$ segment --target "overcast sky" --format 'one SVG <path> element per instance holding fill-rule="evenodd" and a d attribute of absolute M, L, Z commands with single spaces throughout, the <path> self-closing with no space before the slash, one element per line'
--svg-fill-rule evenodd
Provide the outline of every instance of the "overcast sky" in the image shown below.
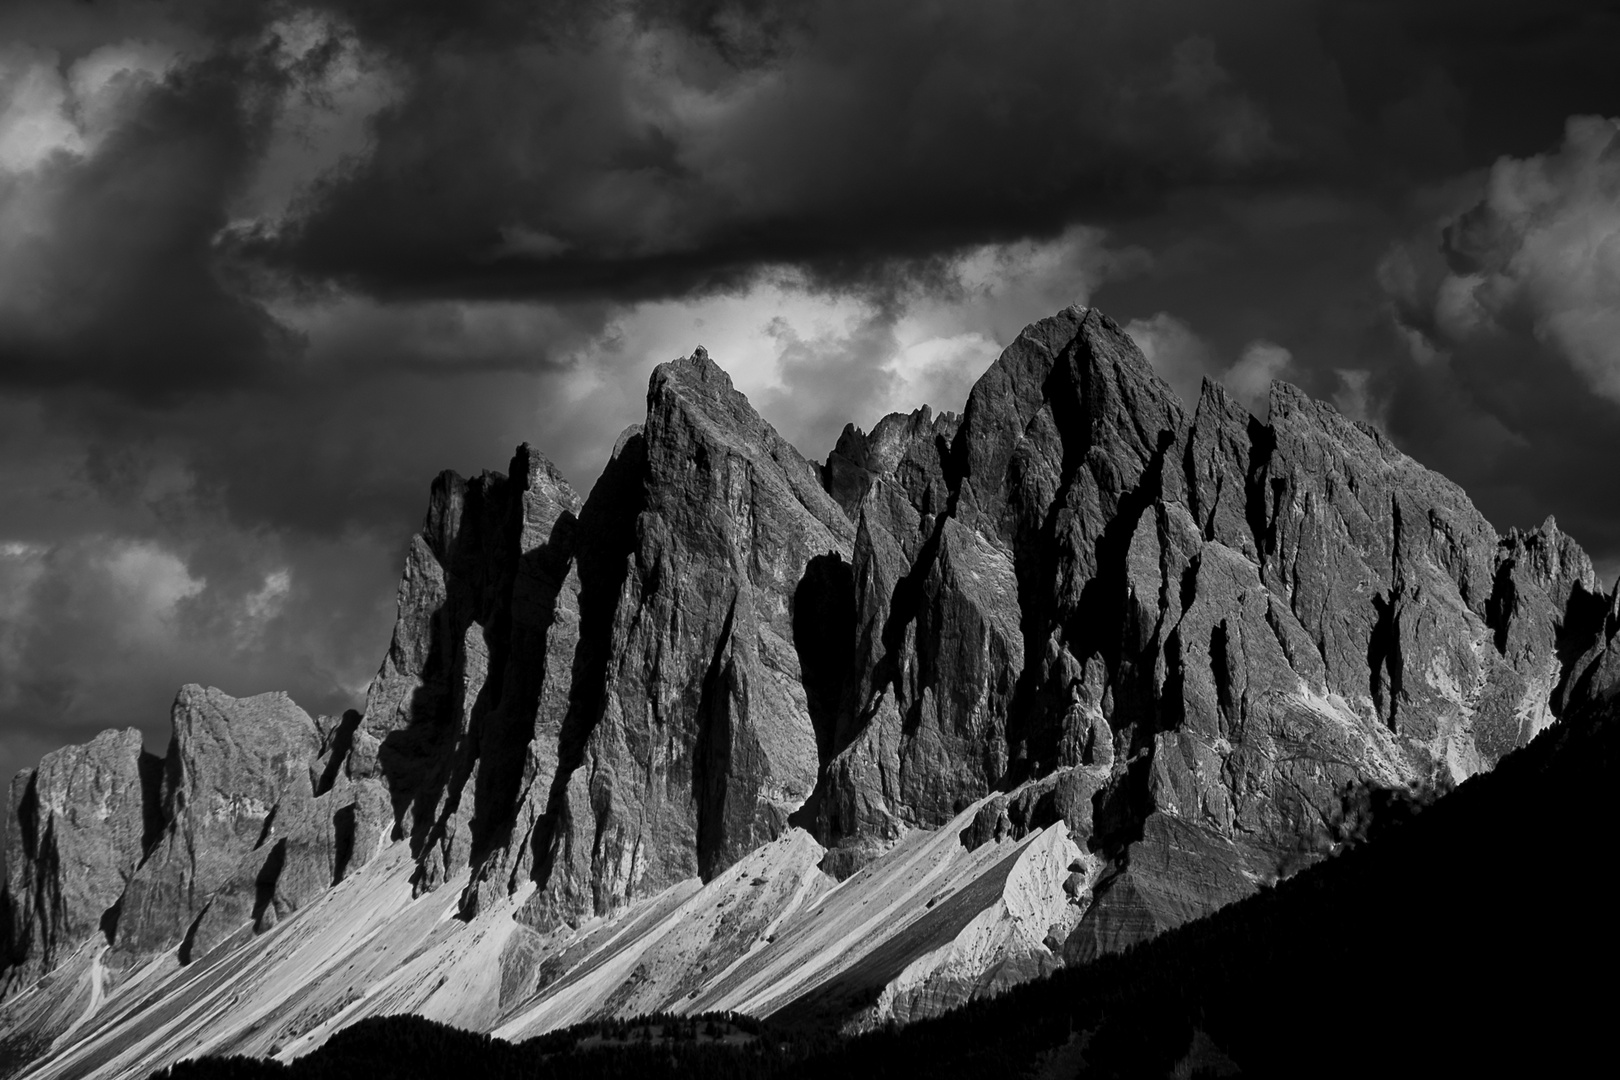
<path fill-rule="evenodd" d="M 1214 374 L 1252 404 L 1280 377 L 1383 427 L 1405 450 L 1461 482 L 1499 530 L 1556 515 L 1612 576 L 1620 562 L 1620 308 L 1620 4 L 1550 0 L 1285 0 L 572 2 L 339 0 L 317 3 L 8 0 L 0 9 L 0 767 L 6 774 L 106 726 L 140 725 L 160 750 L 175 688 L 196 680 L 239 695 L 284 688 L 313 713 L 356 705 L 387 644 L 402 554 L 437 470 L 504 469 L 516 444 L 531 440 L 586 489 L 622 427 L 640 419 L 651 367 L 704 343 L 767 418 L 810 457 L 823 457 L 843 425 L 922 404 L 959 409 L 974 378 L 1026 322 L 1075 301 L 1094 302 L 1128 328 L 1180 392 Z"/>

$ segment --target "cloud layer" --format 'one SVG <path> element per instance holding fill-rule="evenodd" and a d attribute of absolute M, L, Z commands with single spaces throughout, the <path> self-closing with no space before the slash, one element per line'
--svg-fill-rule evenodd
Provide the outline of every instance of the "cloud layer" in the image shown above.
<path fill-rule="evenodd" d="M 1394 245 L 1377 268 L 1407 355 L 1391 405 L 1397 430 L 1408 430 L 1416 446 L 1445 463 L 1464 486 L 1482 488 L 1520 524 L 1551 511 L 1613 571 L 1620 559 L 1620 524 L 1611 510 L 1620 487 L 1599 464 L 1615 452 L 1620 427 L 1620 142 L 1616 120 L 1593 116 L 1570 117 L 1559 145 L 1546 153 L 1497 159 L 1471 186 L 1456 212 L 1439 218 L 1435 228 Z"/>
<path fill-rule="evenodd" d="M 455 5 L 337 0 L 250 5 L 194 0 L 109 5 L 16 1 L 0 11 L 0 552 L 0 769 L 108 725 L 138 724 L 160 741 L 175 685 L 197 679 L 239 694 L 284 687 L 314 710 L 348 706 L 384 649 L 399 558 L 437 470 L 503 468 L 517 442 L 533 441 L 588 487 L 621 427 L 638 419 L 651 366 L 704 343 L 772 422 L 811 456 L 824 453 L 845 421 L 869 425 L 891 409 L 960 407 L 972 380 L 1025 322 L 1072 302 L 1094 300 L 1120 320 L 1185 397 L 1208 374 L 1260 411 L 1269 379 L 1283 376 L 1390 430 L 1399 443 L 1463 481 L 1498 525 L 1530 524 L 1552 510 L 1609 564 L 1620 567 L 1620 496 L 1591 464 L 1613 454 L 1620 387 L 1616 302 L 1615 56 L 1620 16 L 1580 2 L 1142 2 L 818 0 L 487 0 Z"/>

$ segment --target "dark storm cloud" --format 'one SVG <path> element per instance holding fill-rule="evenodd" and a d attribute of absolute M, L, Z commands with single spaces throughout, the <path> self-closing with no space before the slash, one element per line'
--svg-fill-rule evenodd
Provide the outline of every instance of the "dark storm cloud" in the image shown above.
<path fill-rule="evenodd" d="M 1593 467 L 1620 449 L 1620 122 L 1592 115 L 1570 119 L 1561 144 L 1526 158 L 1500 158 L 1485 175 L 1471 203 L 1388 253 L 1380 273 L 1413 359 L 1392 422 L 1422 453 L 1443 460 L 1455 478 L 1510 510 L 1518 523 L 1550 511 L 1612 567 L 1620 553 L 1620 523 L 1614 515 L 1620 484 L 1611 470 Z"/>
<path fill-rule="evenodd" d="M 503 4 L 505 34 L 460 33 L 440 16 L 429 39 L 377 27 L 408 68 L 404 98 L 377 119 L 375 154 L 326 186 L 292 227 L 241 236 L 244 249 L 279 266 L 393 295 L 663 295 L 737 286 L 762 262 L 795 262 L 834 282 L 858 281 L 891 260 L 908 262 L 973 243 L 1055 232 L 1068 222 L 1129 218 L 1158 210 L 1174 192 L 1211 185 L 1287 188 L 1314 183 L 1369 192 L 1481 163 L 1480 155 L 1535 150 L 1571 111 L 1601 109 L 1618 91 L 1595 81 L 1620 29 L 1612 13 L 1577 4 L 1199 3 L 1078 4 L 1050 1 L 921 4 L 826 1 L 791 5 L 567 5 L 558 19 L 521 20 Z"/>
<path fill-rule="evenodd" d="M 28 197 L 16 188 L 33 188 L 31 212 L 50 226 L 13 239 L 4 260 L 28 279 L 0 305 L 0 381 L 16 387 L 89 381 L 144 395 L 187 392 L 253 377 L 260 363 L 291 347 L 286 334 L 261 306 L 231 287 L 212 256 L 213 235 L 225 224 L 225 196 L 242 181 L 256 142 L 254 124 L 245 122 L 238 96 L 243 69 L 236 64 L 216 59 L 160 80 L 127 71 L 113 79 L 151 84 L 127 91 L 129 116 L 109 120 L 104 143 L 88 157 L 59 151 L 25 175 L 0 178 L 12 197 Z"/>
<path fill-rule="evenodd" d="M 0 12 L 0 68 L 31 81 L 0 84 L 0 215 L 0 479 L 9 509 L 0 543 L 0 766 L 103 723 L 143 722 L 156 732 L 174 682 L 205 678 L 237 693 L 284 687 L 315 709 L 347 704 L 385 644 L 397 561 L 434 471 L 503 467 L 514 443 L 530 438 L 586 483 L 642 393 L 642 345 L 666 359 L 702 341 L 690 319 L 656 323 L 680 340 L 632 342 L 640 302 L 697 303 L 749 294 L 787 266 L 807 293 L 866 305 L 825 333 L 781 320 L 767 333 L 780 381 L 755 402 L 813 455 L 842 416 L 904 383 L 959 397 L 969 369 L 1027 318 L 1086 295 L 1157 343 L 1179 387 L 1212 372 L 1249 393 L 1272 372 L 1388 426 L 1404 446 L 1463 481 L 1498 525 L 1535 523 L 1549 508 L 1601 555 L 1620 566 L 1615 494 L 1588 464 L 1615 455 L 1612 381 L 1587 324 L 1558 313 L 1600 312 L 1613 293 L 1511 255 L 1548 230 L 1513 218 L 1491 165 L 1554 151 L 1569 115 L 1620 116 L 1617 6 L 1567 2 L 1007 2 L 479 0 L 462 4 L 338 0 L 262 5 L 182 0 L 131 4 L 13 3 Z M 985 244 L 1005 253 L 1079 252 L 1026 279 L 1031 303 L 984 302 L 961 282 L 961 260 Z M 933 304 L 938 363 L 904 379 L 885 365 L 921 303 Z M 1558 173 L 1548 221 L 1593 222 L 1605 204 L 1574 165 Z M 1488 331 L 1460 332 L 1442 297 L 1495 297 Z M 26 88 L 39 127 L 4 127 Z"/>
<path fill-rule="evenodd" d="M 31 124 L 56 140 L 13 132 L 11 168 L 0 168 L 0 282 L 0 392 L 40 402 L 55 422 L 80 434 L 85 477 L 110 492 L 158 466 L 176 471 L 244 527 L 293 527 L 330 533 L 399 523 L 402 489 L 418 492 L 440 464 L 501 463 L 524 429 L 511 385 L 560 368 L 562 354 L 591 339 L 607 320 L 608 305 L 576 304 L 566 312 L 477 310 L 450 303 L 393 308 L 334 291 L 327 282 L 272 278 L 226 252 L 219 239 L 283 143 L 298 149 L 303 133 L 277 131 L 288 100 L 320 99 L 325 74 L 348 59 L 356 45 L 318 27 L 326 35 L 289 60 L 274 33 L 236 37 L 160 62 L 83 50 L 72 66 L 25 54 L 12 96 L 19 110 L 30 105 L 23 81 L 57 79 L 63 102 L 36 102 Z M 485 393 L 494 395 L 493 414 L 478 415 Z M 470 441 L 481 453 L 464 461 Z"/>
<path fill-rule="evenodd" d="M 1620 93 L 1609 73 L 1620 31 L 1620 5 L 1608 0 L 1550 0 L 1546 4 L 1513 0 L 1429 0 L 1423 3 L 1380 0 L 1370 3 L 1332 5 L 1324 33 L 1330 38 L 1356 42 L 1358 61 L 1343 65 L 1348 87 L 1377 101 L 1392 72 L 1380 67 L 1380 58 L 1398 56 L 1394 77 L 1409 84 L 1432 77 L 1424 72 L 1439 72 L 1456 92 L 1455 133 L 1468 158 L 1476 165 L 1504 153 L 1522 156 L 1543 151 L 1563 118 L 1580 112 L 1620 112 Z"/>
<path fill-rule="evenodd" d="M 277 287 L 307 290 L 333 284 L 383 297 L 629 299 L 744 287 L 765 263 L 799 263 L 827 282 L 882 288 L 898 264 L 913 271 L 968 244 L 1055 233 L 1072 221 L 1162 221 L 1184 191 L 1288 193 L 1310 186 L 1387 202 L 1390 176 L 1424 179 L 1484 163 L 1491 131 L 1536 133 L 1538 148 L 1570 111 L 1599 109 L 1591 61 L 1616 41 L 1614 11 L 1570 4 L 1072 4 L 726 3 L 383 4 L 328 2 L 330 42 L 303 63 L 332 62 L 346 33 L 396 66 L 400 96 L 370 121 L 371 148 L 304 194 L 292 215 L 231 223 L 230 200 L 265 141 L 264 88 L 297 75 L 265 62 L 257 23 L 237 5 L 167 5 L 222 40 L 225 49 L 180 70 L 142 100 L 140 118 L 53 192 L 69 223 L 36 260 L 50 327 L 3 334 L 11 380 L 120 379 L 147 392 L 241 381 L 263 373 L 256 365 L 297 344 L 256 302 L 253 265 L 284 273 Z"/>
<path fill-rule="evenodd" d="M 290 53 L 273 33 L 252 32 L 215 41 L 161 19 L 91 30 L 74 20 L 17 45 L 10 33 L 39 13 L 8 11 L 0 54 L 0 483 L 7 509 L 0 517 L 0 767 L 9 772 L 54 746 L 109 726 L 140 725 L 161 749 L 169 701 L 182 681 L 206 681 L 241 694 L 288 688 L 306 708 L 333 711 L 353 704 L 385 641 L 398 565 L 435 472 L 500 467 L 549 410 L 535 401 L 565 354 L 601 331 L 603 306 L 524 310 L 442 303 L 391 309 L 313 282 L 274 279 L 224 252 L 217 239 L 236 214 L 295 196 L 313 136 L 289 114 L 321 114 L 354 65 L 354 41 L 329 34 Z"/>
<path fill-rule="evenodd" d="M 764 262 L 796 262 L 832 280 L 860 279 L 890 260 L 914 260 L 974 243 L 1056 231 L 1079 214 L 1151 201 L 1172 185 L 1287 173 L 1323 156 L 1325 135 L 1342 125 L 1309 28 L 1296 4 L 1253 5 L 1228 20 L 1203 3 L 1143 5 L 825 3 L 798 11 L 775 32 L 776 47 L 744 62 L 678 25 L 621 16 L 565 40 L 457 41 L 410 58 L 404 99 L 377 118 L 375 153 L 324 188 L 298 223 L 241 239 L 245 251 L 305 274 L 344 280 L 387 294 L 607 293 L 650 296 L 737 284 Z M 1231 63 L 1293 37 L 1299 46 L 1278 51 L 1291 90 L 1285 101 L 1261 101 Z"/>

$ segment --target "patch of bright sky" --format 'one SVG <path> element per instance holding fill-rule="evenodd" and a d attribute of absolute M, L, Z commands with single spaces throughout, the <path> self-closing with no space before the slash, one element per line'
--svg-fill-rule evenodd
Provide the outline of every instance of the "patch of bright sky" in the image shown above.
<path fill-rule="evenodd" d="M 972 383 L 1027 323 L 1074 303 L 1084 303 L 1103 279 L 1145 265 L 1145 252 L 1107 250 L 1101 231 L 1075 227 L 1048 242 L 1023 241 L 973 248 L 951 262 L 944 289 L 917 289 L 902 299 L 892 325 L 894 350 L 879 364 L 893 376 L 851 421 L 867 429 L 889 412 L 908 412 L 926 403 L 938 411 L 961 410 Z M 857 293 L 817 290 L 795 271 L 783 269 L 760 279 L 747 291 L 693 301 L 664 301 L 639 305 L 618 319 L 604 346 L 622 361 L 607 365 L 582 352 L 562 391 L 573 401 L 584 401 L 633 376 L 641 386 L 656 364 L 688 354 L 700 343 L 730 375 L 737 388 L 756 400 L 793 388 L 784 383 L 782 363 L 785 339 L 832 341 L 855 337 L 862 326 L 883 316 L 875 300 Z M 829 447 L 807 446 L 800 451 L 819 457 Z M 600 357 L 604 342 L 589 349 Z"/>
<path fill-rule="evenodd" d="M 36 169 L 58 152 L 80 157 L 89 154 L 115 125 L 127 95 L 162 78 L 179 56 L 176 46 L 157 41 L 128 40 L 97 48 L 64 68 L 56 51 L 19 46 L 0 47 L 0 170 L 14 174 Z"/>
<path fill-rule="evenodd" d="M 273 227 L 283 222 L 296 200 L 325 175 L 366 154 L 370 145 L 369 125 L 373 117 L 403 91 L 399 74 L 377 53 L 365 49 L 351 29 L 318 13 L 300 10 L 274 23 L 265 31 L 263 45 L 271 49 L 275 62 L 285 76 L 275 102 L 249 102 L 249 106 L 269 107 L 274 117 L 269 139 L 253 179 L 231 209 L 238 225 L 250 222 Z M 330 57 L 320 58 L 318 50 L 335 46 Z"/>

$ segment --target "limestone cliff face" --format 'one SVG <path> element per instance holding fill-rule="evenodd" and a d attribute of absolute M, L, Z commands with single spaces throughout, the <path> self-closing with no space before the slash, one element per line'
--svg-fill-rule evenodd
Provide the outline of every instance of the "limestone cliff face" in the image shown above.
<path fill-rule="evenodd" d="M 854 559 L 861 654 L 818 805 L 821 834 L 853 863 L 907 826 L 937 827 L 960 802 L 999 788 L 1010 790 L 1004 827 L 1015 834 L 1058 817 L 1112 859 L 1070 958 L 1210 910 L 1274 871 L 1280 855 L 1333 812 L 1346 782 L 1405 783 L 1443 770 L 1459 779 L 1489 766 L 1553 720 L 1574 660 L 1600 639 L 1605 611 L 1588 558 L 1552 525 L 1500 538 L 1456 486 L 1416 464 L 1380 436 L 1282 383 L 1273 386 L 1267 423 L 1254 418 L 1208 381 L 1190 416 L 1118 327 L 1098 312 L 1073 308 L 1028 328 L 975 386 L 953 440 L 937 449 L 944 494 L 916 483 L 917 466 L 873 474 L 851 509 L 859 524 Z"/>
<path fill-rule="evenodd" d="M 282 693 L 235 700 L 214 689 L 188 685 L 180 691 L 172 711 L 173 737 L 165 759 L 145 752 L 138 731 L 105 732 L 86 745 L 60 749 L 14 781 L 5 843 L 9 875 L 3 903 L 7 991 L 20 989 L 89 941 L 112 946 L 105 963 L 114 975 L 156 952 L 175 949 L 183 962 L 239 932 L 262 931 L 329 888 L 355 859 L 357 817 L 380 822 L 387 809 L 339 774 L 342 750 L 333 746 L 342 723 L 313 720 Z"/>
<path fill-rule="evenodd" d="M 216 689 L 183 687 L 173 709 L 174 736 L 168 757 L 160 813 L 166 824 L 136 869 L 106 929 L 117 958 L 131 960 L 180 942 L 181 959 L 203 954 L 245 926 L 261 932 L 326 889 L 342 876 L 355 842 L 351 824 L 356 816 L 347 786 L 328 787 L 321 759 L 325 741 L 321 727 L 282 693 L 233 700 Z"/>
<path fill-rule="evenodd" d="M 589 504 L 567 591 L 581 613 L 578 634 L 559 639 L 557 652 L 570 662 L 550 698 L 567 703 L 555 748 L 536 758 L 516 857 L 496 858 L 481 874 L 513 865 L 519 873 L 495 879 L 500 889 L 516 889 L 525 873 L 540 883 L 525 916 L 540 926 L 606 911 L 698 873 L 707 879 L 781 832 L 815 786 L 819 766 L 815 656 L 805 656 L 806 641 L 821 628 L 804 626 L 804 609 L 815 608 L 817 574 L 835 577 L 847 561 L 853 526 L 821 487 L 817 471 L 758 417 L 701 349 L 689 359 L 662 366 L 651 379 L 645 429 L 628 433 Z"/>
<path fill-rule="evenodd" d="M 607 912 L 693 875 L 709 877 L 780 833 L 815 787 L 821 761 L 817 727 L 822 627 L 805 622 L 822 604 L 821 578 L 846 577 L 854 525 L 822 487 L 819 472 L 760 419 L 701 349 L 693 357 L 659 367 L 649 388 L 647 423 L 625 433 L 590 499 L 582 501 L 539 453 L 521 448 L 508 478 L 490 474 L 470 483 L 446 473 L 434 485 L 427 525 L 410 551 L 393 643 L 369 694 L 350 769 L 388 784 L 401 828 L 419 857 L 419 887 L 432 889 L 466 869 L 465 914 L 534 880 L 539 884 L 524 917 L 540 927 Z"/>
<path fill-rule="evenodd" d="M 1528 740 L 1570 703 L 1620 686 L 1619 604 L 1599 595 L 1589 559 L 1553 523 L 1500 538 L 1457 487 L 1413 462 L 1377 433 L 1278 383 L 1262 422 L 1209 382 L 1190 412 L 1106 316 L 1076 307 L 1028 327 L 975 385 L 963 415 L 892 415 L 867 434 L 850 427 L 821 467 L 784 443 L 701 349 L 653 374 L 644 424 L 625 432 L 589 498 L 581 498 L 538 451 L 520 447 L 506 475 L 439 476 L 406 560 L 393 638 L 361 712 L 313 720 L 279 694 L 238 700 L 192 686 L 180 692 L 168 757 L 144 755 L 133 731 L 56 752 L 13 784 L 6 834 L 4 994 L 26 986 L 87 943 L 105 948 L 110 972 L 171 949 L 181 961 L 266 931 L 385 850 L 406 863 L 416 895 L 447 888 L 464 920 L 509 905 L 524 928 L 512 939 L 539 956 L 541 936 L 722 874 L 799 825 L 826 849 L 819 872 L 846 878 L 919 829 L 957 828 L 963 849 L 1061 830 L 1085 857 L 1040 878 L 1061 892 L 1029 902 L 1064 914 L 1018 945 L 1021 972 L 1118 948 L 1246 893 L 1336 809 L 1345 783 L 1471 775 Z M 909 1011 L 979 984 L 963 944 L 890 994 Z"/>
<path fill-rule="evenodd" d="M 156 829 L 163 761 L 143 751 L 139 730 L 106 731 L 87 744 L 67 747 L 48 754 L 34 770 L 21 772 L 12 783 L 5 832 L 8 878 L 5 883 L 6 953 L 0 960 L 6 965 L 3 992 L 19 989 L 58 965 L 79 942 L 99 932 L 116 914 L 116 907 Z"/>

